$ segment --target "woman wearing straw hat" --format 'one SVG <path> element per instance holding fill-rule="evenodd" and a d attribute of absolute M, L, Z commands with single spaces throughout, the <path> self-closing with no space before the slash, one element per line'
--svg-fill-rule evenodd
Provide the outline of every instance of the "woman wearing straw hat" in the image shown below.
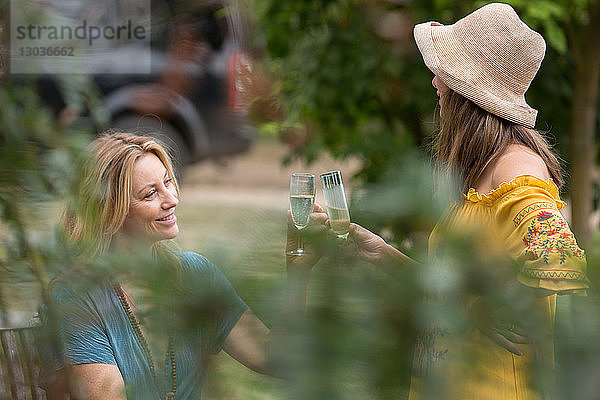
<path fill-rule="evenodd" d="M 545 42 L 540 34 L 530 29 L 508 4 L 492 3 L 477 10 L 451 25 L 429 22 L 418 24 L 414 29 L 415 40 L 426 65 L 435 75 L 432 82 L 439 96 L 440 128 L 433 145 L 435 161 L 440 171 L 448 176 L 458 177 L 460 196 L 430 236 L 430 254 L 435 260 L 443 238 L 458 231 L 477 235 L 476 246 L 488 257 L 492 254 L 508 255 L 518 266 L 518 272 L 512 274 L 511 290 L 534 298 L 532 306 L 542 310 L 543 321 L 538 322 L 528 336 L 551 338 L 557 294 L 583 294 L 588 286 L 585 257 L 559 210 L 566 204 L 559 199 L 559 188 L 563 183 L 559 163 L 542 134 L 534 129 L 537 112 L 526 103 L 524 95 L 539 68 L 545 53 Z M 518 334 L 514 325 L 505 330 L 496 322 L 482 323 L 455 335 L 449 335 L 441 328 L 432 327 L 417 341 L 410 399 L 430 398 L 475 399 L 539 399 L 544 390 L 533 390 L 530 385 L 532 363 L 553 365 L 552 339 L 543 346 L 529 343 L 527 338 Z M 376 264 L 420 267 L 417 263 L 361 226 L 352 223 L 350 237 L 360 258 Z M 465 300 L 465 309 L 475 316 L 489 316 L 491 306 L 485 296 L 474 296 Z M 444 378 L 444 385 L 424 385 L 427 379 Z"/>

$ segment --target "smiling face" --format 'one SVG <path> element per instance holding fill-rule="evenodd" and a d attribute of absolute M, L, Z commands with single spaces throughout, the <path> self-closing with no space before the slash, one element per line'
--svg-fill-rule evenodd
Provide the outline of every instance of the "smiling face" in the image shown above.
<path fill-rule="evenodd" d="M 126 219 L 121 229 L 121 233 L 140 240 L 153 242 L 161 240 L 174 238 L 178 235 L 179 231 L 174 211 L 179 202 L 176 187 L 166 168 L 157 156 L 152 153 L 147 153 L 136 160 L 133 168 L 131 201 Z"/>

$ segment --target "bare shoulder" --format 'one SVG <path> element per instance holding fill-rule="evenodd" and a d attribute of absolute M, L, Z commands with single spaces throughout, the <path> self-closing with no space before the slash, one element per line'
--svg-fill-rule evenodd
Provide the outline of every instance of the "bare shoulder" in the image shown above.
<path fill-rule="evenodd" d="M 536 153 L 532 150 L 524 146 L 515 144 L 510 146 L 507 150 L 498 160 L 495 164 L 491 175 L 493 188 L 505 182 L 509 182 L 516 177 L 522 175 L 532 175 L 541 179 L 546 180 L 550 178 L 550 174 L 548 169 L 541 156 Z"/>

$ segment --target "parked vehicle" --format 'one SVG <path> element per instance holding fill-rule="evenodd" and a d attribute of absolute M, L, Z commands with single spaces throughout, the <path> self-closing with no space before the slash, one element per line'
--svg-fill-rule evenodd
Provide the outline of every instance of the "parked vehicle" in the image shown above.
<path fill-rule="evenodd" d="M 177 160 L 182 165 L 210 158 L 216 158 L 245 151 L 249 148 L 254 138 L 255 130 L 247 120 L 237 98 L 236 71 L 245 60 L 243 45 L 245 25 L 240 13 L 224 10 L 224 5 L 221 1 L 152 0 L 152 47 L 151 72 L 147 74 L 114 73 L 110 70 L 88 76 L 98 91 L 108 124 L 100 126 L 89 116 L 89 110 L 81 110 L 74 123 L 90 125 L 94 131 L 99 132 L 109 127 L 146 133 L 156 133 L 175 150 Z M 61 81 L 68 81 L 77 77 L 49 74 L 36 78 L 40 95 L 60 116 L 70 104 L 62 98 L 58 89 Z M 93 4 L 97 7 L 93 0 L 79 0 L 80 11 Z M 125 61 L 123 53 L 118 53 L 112 65 L 116 67 Z M 114 3 L 115 11 L 123 0 L 103 0 Z M 18 80 L 19 75 L 12 74 Z"/>

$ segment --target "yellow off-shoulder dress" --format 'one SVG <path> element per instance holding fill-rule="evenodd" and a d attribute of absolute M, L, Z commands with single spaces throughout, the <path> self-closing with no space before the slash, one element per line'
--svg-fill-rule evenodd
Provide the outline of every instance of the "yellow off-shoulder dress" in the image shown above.
<path fill-rule="evenodd" d="M 547 289 L 555 294 L 540 297 L 537 301 L 548 329 L 552 329 L 555 314 L 556 294 L 584 294 L 588 285 L 585 255 L 578 245 L 560 210 L 565 204 L 559 197 L 558 189 L 551 179 L 545 181 L 530 175 L 522 175 L 486 194 L 480 194 L 473 189 L 469 190 L 463 202 L 439 223 L 430 236 L 429 249 L 430 255 L 435 254 L 444 238 L 443 232 L 477 230 L 477 241 L 483 244 L 486 249 L 494 248 L 515 260 L 519 268 L 516 278 L 522 284 L 530 287 Z M 426 393 L 442 393 L 444 398 L 456 400 L 534 400 L 551 398 L 551 394 L 532 389 L 529 384 L 532 362 L 541 360 L 553 366 L 553 344 L 537 345 L 519 345 L 524 355 L 517 356 L 498 345 L 474 327 L 459 333 L 440 331 L 427 333 L 417 341 L 410 391 L 409 400 L 429 399 Z M 438 373 L 443 377 L 444 388 L 430 388 L 431 382 L 423 376 Z"/>

